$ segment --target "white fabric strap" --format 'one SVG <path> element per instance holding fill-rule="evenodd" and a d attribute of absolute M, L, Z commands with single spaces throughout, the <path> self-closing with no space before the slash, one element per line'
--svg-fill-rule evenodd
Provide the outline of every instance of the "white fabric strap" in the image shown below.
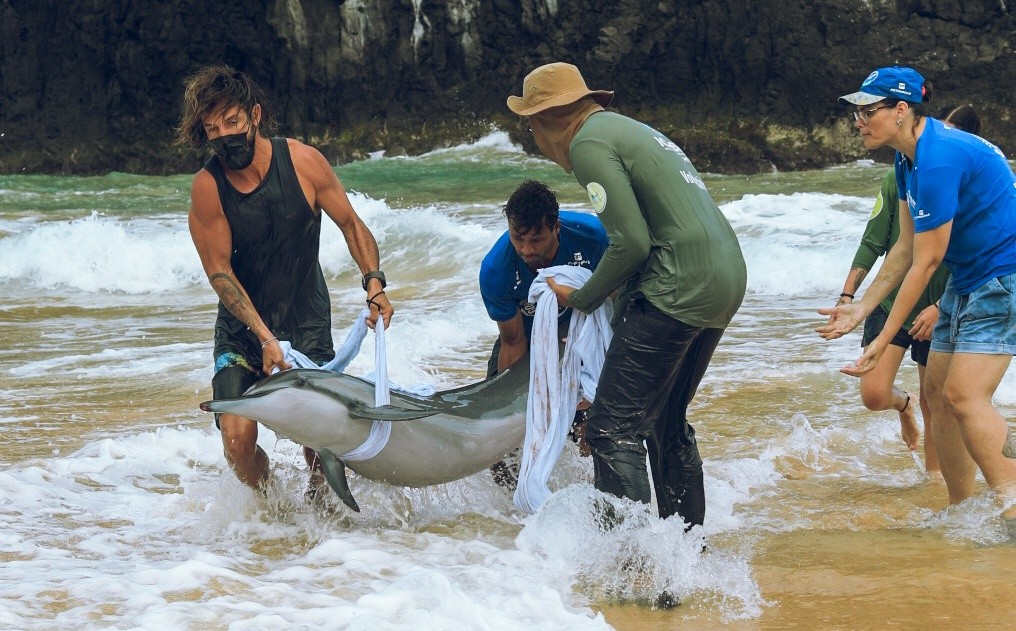
<path fill-rule="evenodd" d="M 378 455 L 387 444 L 391 434 L 391 421 L 375 420 L 372 424 L 370 434 L 363 444 L 345 454 L 338 456 L 342 461 L 353 462 L 368 460 Z"/>
<path fill-rule="evenodd" d="M 384 324 L 383 319 L 379 317 L 377 324 L 374 328 L 376 337 L 375 344 L 375 406 L 380 406 L 389 405 L 391 401 L 390 396 L 388 376 L 387 359 Z"/>
<path fill-rule="evenodd" d="M 364 308 L 355 319 L 343 343 L 332 360 L 320 366 L 300 352 L 293 349 L 289 341 L 279 341 L 288 363 L 298 368 L 312 368 L 341 373 L 359 352 L 368 330 L 366 322 L 369 315 L 369 309 Z M 369 459 L 378 455 L 388 442 L 391 432 L 391 421 L 374 420 L 369 435 L 363 444 L 347 453 L 338 456 L 341 460 L 355 462 Z M 382 406 L 390 403 L 384 324 L 380 319 L 374 330 L 376 335 L 375 358 L 375 406 Z"/>
<path fill-rule="evenodd" d="M 375 344 L 375 406 L 381 406 L 390 404 L 390 395 L 388 379 L 385 333 L 383 321 L 380 317 L 374 329 L 376 337 Z M 354 462 L 368 460 L 378 455 L 386 445 L 391 435 L 391 421 L 375 420 L 372 424 L 370 433 L 366 441 L 358 447 L 338 457 L 342 460 Z M 365 309 L 364 317 L 359 320 L 365 323 L 369 311 Z"/>
<path fill-rule="evenodd" d="M 576 266 L 561 265 L 540 270 L 530 289 L 529 301 L 537 304 L 530 342 L 530 387 L 526 419 L 526 431 L 519 478 L 514 497 L 515 506 L 526 512 L 534 514 L 550 495 L 547 481 L 562 451 L 580 396 L 590 402 L 595 398 L 596 386 L 612 333 L 610 327 L 612 308 L 609 299 L 589 316 L 573 308 L 563 358 L 558 359 L 558 297 L 545 282 L 548 276 L 563 285 L 579 288 L 592 276 L 590 270 Z"/>

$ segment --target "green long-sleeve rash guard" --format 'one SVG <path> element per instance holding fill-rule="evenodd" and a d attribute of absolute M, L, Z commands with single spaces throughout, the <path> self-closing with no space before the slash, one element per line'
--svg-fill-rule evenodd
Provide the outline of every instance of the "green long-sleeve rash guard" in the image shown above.
<path fill-rule="evenodd" d="M 588 192 L 592 204 L 607 232 L 611 244 L 588 282 L 570 296 L 573 306 L 587 313 L 598 307 L 614 289 L 621 288 L 621 304 L 636 291 L 664 313 L 695 327 L 725 328 L 741 303 L 746 285 L 746 268 L 735 233 L 708 193 L 705 184 L 683 151 L 659 132 L 642 123 L 616 113 L 602 112 L 590 115 L 571 142 L 570 157 L 575 177 Z"/>
<path fill-rule="evenodd" d="M 880 257 L 886 254 L 898 240 L 900 232 L 899 217 L 899 198 L 895 173 L 890 169 L 883 178 L 880 190 L 852 263 L 852 268 L 858 268 L 870 271 Z M 914 320 L 922 311 L 941 297 L 949 276 L 949 269 L 943 264 L 935 272 L 911 313 L 908 316 L 902 328 L 908 330 L 913 327 Z M 880 304 L 888 313 L 891 309 L 899 289 L 893 289 Z"/>

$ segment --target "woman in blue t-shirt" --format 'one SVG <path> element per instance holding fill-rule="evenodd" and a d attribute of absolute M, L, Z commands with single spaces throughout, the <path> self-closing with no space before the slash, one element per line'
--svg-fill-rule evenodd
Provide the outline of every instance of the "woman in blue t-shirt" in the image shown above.
<path fill-rule="evenodd" d="M 946 264 L 952 272 L 940 302 L 941 313 L 933 331 L 926 378 L 933 419 L 932 429 L 951 503 L 957 503 L 973 495 L 977 467 L 1005 506 L 1010 536 L 1016 537 L 1016 460 L 1003 454 L 1008 434 L 1007 422 L 992 405 L 992 397 L 1016 352 L 1016 177 L 999 148 L 977 136 L 947 126 L 922 114 L 922 104 L 931 95 L 923 77 L 913 69 L 894 66 L 872 71 L 859 90 L 840 99 L 856 107 L 853 117 L 867 149 L 889 146 L 896 149 L 895 170 L 900 197 L 900 237 L 860 302 L 819 311 L 833 317 L 817 331 L 827 339 L 837 338 L 860 324 L 898 284 L 900 288 L 881 334 L 868 345 L 859 359 L 841 371 L 858 377 L 873 369 L 940 264 Z"/>
<path fill-rule="evenodd" d="M 867 409 L 875 411 L 894 409 L 899 413 L 902 438 L 909 449 L 916 450 L 921 436 L 915 413 L 915 398 L 923 415 L 925 464 L 927 473 L 937 476 L 941 472 L 931 429 L 932 414 L 924 384 L 932 331 L 939 315 L 939 301 L 949 276 L 948 268 L 943 264 L 936 271 L 904 325 L 895 335 L 875 368 L 860 378 L 861 400 Z M 899 236 L 899 198 L 894 168 L 888 171 L 883 179 L 880 191 L 836 304 L 843 304 L 852 302 L 863 281 L 878 259 L 889 251 Z M 895 298 L 895 292 L 891 292 L 865 320 L 861 344 L 862 348 L 867 346 L 881 333 Z M 945 124 L 975 134 L 980 131 L 980 120 L 970 104 L 941 111 L 940 118 Z M 908 347 L 913 360 L 918 366 L 919 390 L 917 397 L 893 385 Z"/>

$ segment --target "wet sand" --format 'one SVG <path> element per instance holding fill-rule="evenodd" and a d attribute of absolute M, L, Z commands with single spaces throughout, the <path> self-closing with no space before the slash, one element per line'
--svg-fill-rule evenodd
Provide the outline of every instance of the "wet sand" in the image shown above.
<path fill-rule="evenodd" d="M 1016 564 L 1016 545 L 974 546 L 964 542 L 950 543 L 934 532 L 875 530 L 850 532 L 833 530 L 821 532 L 797 532 L 768 535 L 758 542 L 752 565 L 764 598 L 770 603 L 758 619 L 724 621 L 697 612 L 694 598 L 671 611 L 654 611 L 634 606 L 607 606 L 602 609 L 607 621 L 619 631 L 647 631 L 673 629 L 764 631 L 786 629 L 1003 629 L 1016 627 L 1016 585 L 1011 576 Z"/>

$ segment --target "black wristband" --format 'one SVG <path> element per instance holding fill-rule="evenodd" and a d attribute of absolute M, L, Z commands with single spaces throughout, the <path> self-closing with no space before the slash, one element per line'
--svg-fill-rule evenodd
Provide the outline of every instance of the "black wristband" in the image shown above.
<path fill-rule="evenodd" d="M 368 282 L 372 279 L 378 279 L 380 282 L 382 290 L 386 287 L 386 280 L 385 276 L 383 272 L 379 270 L 369 272 L 363 276 L 362 281 L 362 286 L 365 292 L 367 290 Z"/>
<path fill-rule="evenodd" d="M 854 295 L 849 293 L 844 292 L 840 294 L 840 297 L 847 297 L 851 299 L 854 299 L 855 297 Z"/>
<path fill-rule="evenodd" d="M 374 300 L 379 296 L 385 294 L 385 291 L 382 290 L 369 297 L 366 301 L 366 304 L 376 306 L 380 313 L 381 309 L 381 305 Z"/>

